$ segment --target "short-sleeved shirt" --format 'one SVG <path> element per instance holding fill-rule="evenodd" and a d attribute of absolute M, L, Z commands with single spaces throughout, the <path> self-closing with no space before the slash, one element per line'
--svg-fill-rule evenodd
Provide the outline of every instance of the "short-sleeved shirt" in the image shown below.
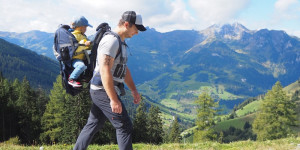
<path fill-rule="evenodd" d="M 117 82 L 124 82 L 125 74 L 126 76 L 126 71 L 128 56 L 125 43 L 121 42 L 122 50 L 121 49 L 122 55 L 120 53 L 116 59 L 116 55 L 118 54 L 119 48 L 119 42 L 118 37 L 115 36 L 118 34 L 112 35 L 114 34 L 108 34 L 103 37 L 99 44 L 97 51 L 97 59 L 96 66 L 94 71 L 94 75 L 92 80 L 91 89 L 96 90 L 104 88 L 101 85 L 97 84 L 97 81 L 99 84 L 99 80 L 101 80 L 100 73 L 100 67 L 99 62 L 101 55 L 107 55 L 112 57 L 115 58 L 113 68 L 112 66 L 111 72 L 113 76 L 113 80 Z"/>

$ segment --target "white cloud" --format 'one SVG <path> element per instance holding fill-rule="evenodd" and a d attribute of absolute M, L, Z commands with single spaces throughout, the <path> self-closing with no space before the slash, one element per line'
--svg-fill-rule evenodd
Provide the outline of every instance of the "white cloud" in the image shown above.
<path fill-rule="evenodd" d="M 300 20 L 300 2 L 297 0 L 277 0 L 274 5 L 274 11 L 272 17 L 269 21 L 268 26 L 270 26 L 277 30 L 283 30 L 287 32 L 288 34 L 293 35 L 300 37 L 300 32 L 299 28 Z"/>
<path fill-rule="evenodd" d="M 69 24 L 74 16 L 84 15 L 95 28 L 88 28 L 87 35 L 93 34 L 97 25 L 103 22 L 107 22 L 114 28 L 117 24 L 123 12 L 129 10 L 134 10 L 139 13 L 142 14 L 144 25 L 162 32 L 164 32 L 181 29 L 192 29 L 201 30 L 215 23 L 225 23 L 232 22 L 243 10 L 248 8 L 252 1 L 248 0 L 163 0 L 80 0 L 0 0 L 0 31 L 19 32 L 26 32 L 32 30 L 39 30 L 53 33 L 59 24 Z M 262 25 L 260 22 L 255 22 L 264 28 L 268 25 L 276 25 L 289 19 L 300 20 L 299 0 L 279 0 L 275 3 L 271 3 L 274 5 L 274 17 L 265 19 L 267 23 Z M 295 28 L 290 30 L 292 30 L 298 33 Z M 247 18 L 242 18 L 243 20 L 247 20 Z"/>
<path fill-rule="evenodd" d="M 293 5 L 294 4 L 300 3 L 296 0 L 278 0 L 275 4 L 275 9 L 281 11 L 285 11 L 289 9 L 289 7 Z"/>
<path fill-rule="evenodd" d="M 170 31 L 176 29 L 192 29 L 194 24 L 196 21 L 196 19 L 191 16 L 190 12 L 187 11 L 186 4 L 181 0 L 177 0 L 170 2 L 170 4 L 164 6 L 160 6 L 170 11 L 165 13 L 167 14 L 159 14 L 151 16 L 149 18 L 147 23 L 148 23 L 153 27 L 157 29 L 162 32 Z"/>
<path fill-rule="evenodd" d="M 32 30 L 40 30 L 48 32 L 54 32 L 59 24 L 69 24 L 74 17 L 81 15 L 85 16 L 94 27 L 103 22 L 107 22 L 111 24 L 111 26 L 115 26 L 120 18 L 123 12 L 129 10 L 134 10 L 140 13 L 145 19 L 144 14 L 148 14 L 151 15 L 151 10 L 158 12 L 153 14 L 160 13 L 159 8 L 159 3 L 162 3 L 158 0 L 155 0 L 150 2 L 145 0 L 115 0 L 111 1 L 105 0 L 41 0 L 0 0 L 0 11 L 2 15 L 0 15 L 0 31 L 19 32 L 24 32 Z M 91 29 L 87 29 L 93 32 L 95 28 Z"/>
<path fill-rule="evenodd" d="M 275 8 L 273 17 L 275 22 L 281 22 L 282 20 L 299 19 L 300 15 L 300 2 L 297 0 L 279 0 L 275 3 L 274 8 Z"/>
<path fill-rule="evenodd" d="M 24 32 L 32 30 L 39 30 L 51 32 L 56 28 L 60 21 L 62 24 L 64 20 L 69 17 L 63 15 L 67 11 L 60 8 L 64 8 L 58 4 L 60 3 L 55 3 L 55 1 L 41 1 L 35 0 L 31 1 L 15 0 L 0 0 L 0 9 L 1 13 L 0 18 L 1 21 L 0 26 L 0 31 L 20 32 Z"/>
<path fill-rule="evenodd" d="M 196 23 L 196 19 L 192 17 L 188 10 L 184 0 L 163 0 L 165 1 L 157 0 L 111 0 L 113 1 L 105 0 L 32 0 L 0 0 L 0 10 L 1 14 L 7 14 L 5 15 L 0 15 L 0 20 L 3 20 L 0 24 L 0 31 L 19 32 L 24 32 L 32 30 L 40 30 L 48 32 L 54 32 L 59 24 L 69 24 L 74 16 L 84 15 L 94 27 L 87 30 L 87 34 L 92 33 L 99 23 L 108 22 L 113 27 L 115 27 L 121 17 L 122 13 L 128 10 L 134 10 L 139 13 L 142 14 L 144 25 L 155 29 L 162 32 L 170 31 L 178 29 L 192 29 Z"/>
<path fill-rule="evenodd" d="M 204 23 L 209 24 L 222 23 L 226 23 L 235 18 L 239 12 L 243 10 L 246 7 L 250 0 L 189 0 L 189 2 L 190 6 L 194 9 L 197 14 L 199 20 L 200 20 Z"/>

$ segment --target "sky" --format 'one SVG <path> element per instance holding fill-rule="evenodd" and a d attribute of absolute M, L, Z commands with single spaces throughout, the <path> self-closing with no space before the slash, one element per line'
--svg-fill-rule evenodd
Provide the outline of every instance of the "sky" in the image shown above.
<path fill-rule="evenodd" d="M 268 29 L 271 30 L 284 30 L 290 35 L 300 37 L 300 0 L 0 0 L 0 31 L 15 32 L 19 33 L 26 32 L 33 30 L 38 30 L 50 33 L 54 33 L 59 24 L 70 24 L 73 19 L 78 16 L 85 16 L 93 27 L 88 29 L 86 34 L 90 35 L 94 33 L 96 28 L 100 23 L 105 22 L 109 23 L 113 29 L 116 26 L 124 11 L 133 10 L 142 15 L 144 27 L 146 26 L 160 32 L 167 32 L 175 30 L 195 30 L 200 31 L 205 29 L 214 24 L 222 24 L 238 22 L 242 24 L 250 30 Z"/>

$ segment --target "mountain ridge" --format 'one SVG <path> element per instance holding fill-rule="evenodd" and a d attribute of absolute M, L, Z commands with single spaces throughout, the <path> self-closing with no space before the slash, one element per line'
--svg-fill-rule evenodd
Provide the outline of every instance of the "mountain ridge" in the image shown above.
<path fill-rule="evenodd" d="M 20 81 L 22 81 L 24 77 L 30 82 L 32 86 L 36 88 L 40 87 L 49 91 L 51 89 L 56 78 L 59 73 L 59 66 L 57 62 L 49 58 L 42 55 L 38 55 L 37 53 L 27 49 L 25 49 L 19 46 L 8 42 L 0 38 L 0 53 L 1 71 L 4 77 L 14 81 L 16 78 Z"/>
<path fill-rule="evenodd" d="M 23 32 L 25 33 L 8 32 L 4 32 L 0 31 L 0 38 L 1 38 L 9 42 L 20 46 L 24 48 L 32 50 L 41 55 L 47 56 L 48 57 L 54 60 L 55 59 L 52 48 L 54 40 L 54 33 L 49 33 L 37 30 L 31 30 L 33 31 Z"/>

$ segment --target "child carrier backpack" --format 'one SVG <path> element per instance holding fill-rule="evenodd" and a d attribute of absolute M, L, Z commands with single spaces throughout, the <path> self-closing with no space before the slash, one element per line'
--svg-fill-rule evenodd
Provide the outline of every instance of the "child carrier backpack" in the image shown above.
<path fill-rule="evenodd" d="M 58 29 L 56 30 L 54 38 L 53 52 L 60 64 L 60 73 L 62 77 L 62 82 L 64 89 L 65 87 L 66 92 L 74 96 L 81 92 L 83 87 L 79 88 L 75 88 L 71 85 L 68 84 L 68 79 L 70 75 L 74 69 L 72 66 L 72 58 L 75 54 L 76 49 L 80 46 L 85 46 L 78 43 L 75 37 L 70 31 L 70 26 L 66 25 L 60 25 Z M 106 23 L 102 23 L 97 27 L 96 31 L 97 31 L 92 42 L 93 46 L 91 52 L 89 56 L 88 62 L 84 62 L 87 67 L 87 68 L 84 72 L 79 78 L 79 81 L 89 82 L 91 80 L 96 63 L 97 51 L 98 45 L 105 33 L 111 29 L 109 25 Z"/>

